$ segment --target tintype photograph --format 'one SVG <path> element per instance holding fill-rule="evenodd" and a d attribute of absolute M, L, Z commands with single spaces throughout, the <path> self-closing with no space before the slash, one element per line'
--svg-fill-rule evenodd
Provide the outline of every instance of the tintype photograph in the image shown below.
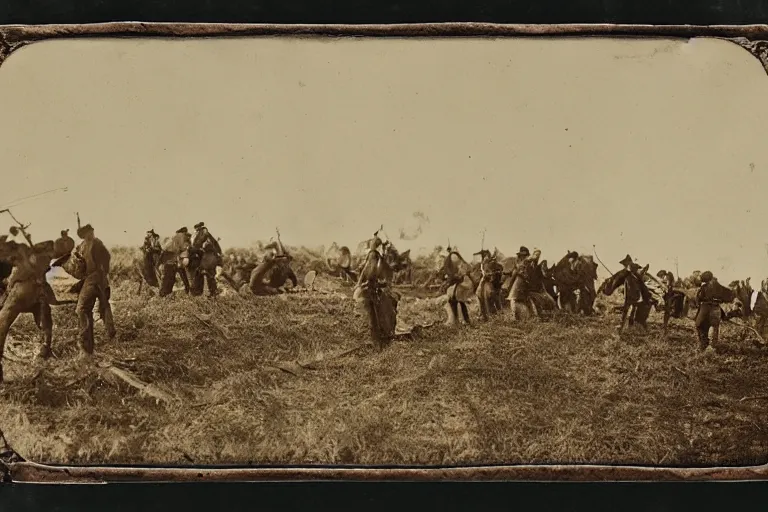
<path fill-rule="evenodd" d="M 768 243 L 759 224 L 767 215 L 768 155 L 762 127 L 768 123 L 768 74 L 750 43 L 714 37 L 340 37 L 276 35 L 253 37 L 104 37 L 44 39 L 5 53 L 0 72 L 0 162 L 4 179 L 0 197 L 2 294 L 0 316 L 0 419 L 4 465 L 20 460 L 57 465 L 461 466 L 571 464 L 683 467 L 756 466 L 768 462 Z"/>

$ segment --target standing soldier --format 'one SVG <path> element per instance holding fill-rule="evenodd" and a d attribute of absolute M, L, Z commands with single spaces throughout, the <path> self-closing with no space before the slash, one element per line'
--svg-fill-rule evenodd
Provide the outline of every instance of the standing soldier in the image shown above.
<path fill-rule="evenodd" d="M 196 271 L 198 275 L 202 274 L 207 282 L 208 290 L 211 296 L 218 294 L 216 279 L 216 268 L 223 265 L 223 253 L 217 240 L 212 236 L 202 221 L 194 225 L 196 232 L 192 242 L 192 247 L 198 252 L 200 259 L 200 263 Z M 193 286 L 193 290 L 198 293 L 203 293 L 202 283 L 201 281 Z"/>
<path fill-rule="evenodd" d="M 711 271 L 706 271 L 700 274 L 701 284 L 696 296 L 698 307 L 698 312 L 695 321 L 701 351 L 705 350 L 709 347 L 710 343 L 708 338 L 710 327 L 712 328 L 712 349 L 717 345 L 722 312 L 720 306 L 721 301 L 716 297 L 714 287 L 717 283 Z"/>
<path fill-rule="evenodd" d="M 77 235 L 83 240 L 77 248 L 75 254 L 84 262 L 85 270 L 85 276 L 82 287 L 79 293 L 76 309 L 79 321 L 81 349 L 87 354 L 92 354 L 94 349 L 94 330 L 93 308 L 97 299 L 99 300 L 99 309 L 106 328 L 109 339 L 113 339 L 116 334 L 109 298 L 110 292 L 108 277 L 111 255 L 100 239 L 95 237 L 93 227 L 89 224 L 77 229 Z"/>

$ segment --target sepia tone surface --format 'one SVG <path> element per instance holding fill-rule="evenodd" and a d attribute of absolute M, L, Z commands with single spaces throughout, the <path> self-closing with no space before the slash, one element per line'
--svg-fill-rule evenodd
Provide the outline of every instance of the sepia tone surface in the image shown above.
<path fill-rule="evenodd" d="M 467 464 L 528 463 L 752 464 L 764 462 L 763 401 L 754 398 L 764 384 L 762 352 L 741 336 L 743 329 L 722 330 L 723 351 L 698 354 L 691 320 L 673 320 L 672 334 L 664 340 L 653 314 L 648 333 L 616 333 L 610 297 L 594 317 L 565 315 L 539 322 L 519 322 L 509 310 L 468 330 L 430 324 L 446 319 L 437 289 L 420 286 L 438 268 L 434 246 L 451 241 L 469 261 L 482 243 L 511 257 L 521 245 L 539 249 L 553 265 L 570 249 L 589 255 L 594 244 L 612 271 L 627 252 L 656 270 L 712 270 L 722 283 L 749 277 L 760 285 L 766 244 L 748 228 L 760 216 L 764 155 L 759 136 L 766 76 L 759 63 L 737 46 L 721 41 L 533 40 L 252 40 L 230 41 L 68 41 L 37 44 L 15 53 L 1 69 L 4 163 L 20 176 L 2 203 L 62 186 L 68 190 L 11 208 L 39 240 L 56 238 L 59 229 L 73 228 L 76 210 L 112 250 L 111 287 L 118 338 L 108 344 L 98 323 L 96 367 L 131 372 L 128 385 L 75 360 L 78 336 L 73 306 L 54 310 L 54 358 L 44 364 L 27 361 L 35 324 L 21 316 L 6 347 L 18 361 L 7 362 L 3 398 L 9 425 L 0 424 L 15 449 L 38 462 Z M 118 245 L 139 245 L 149 227 L 166 237 L 203 219 L 226 250 L 263 258 L 263 244 L 279 225 L 300 279 L 292 294 L 250 298 L 231 292 L 220 273 L 219 298 L 137 295 L 130 262 L 141 253 Z M 398 250 L 411 250 L 415 278 L 399 287 L 398 332 L 406 335 L 415 324 L 430 327 L 396 341 L 381 352 L 359 345 L 367 337 L 365 320 L 326 260 L 331 241 L 355 249 L 382 224 Z M 69 284 L 64 273 L 48 274 L 63 297 Z M 311 291 L 301 279 L 309 269 L 320 273 Z M 470 314 L 478 319 L 476 300 L 470 302 Z"/>

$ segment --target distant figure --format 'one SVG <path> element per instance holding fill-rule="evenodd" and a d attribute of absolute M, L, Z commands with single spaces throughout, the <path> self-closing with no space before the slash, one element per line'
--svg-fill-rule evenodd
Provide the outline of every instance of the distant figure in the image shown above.
<path fill-rule="evenodd" d="M 719 331 L 719 327 L 724 314 L 721 308 L 721 304 L 732 301 L 735 296 L 735 292 L 719 284 L 710 271 L 705 271 L 700 275 L 701 284 L 698 292 L 696 296 L 698 304 L 698 311 L 695 322 L 697 332 L 699 341 L 699 348 L 703 351 L 710 346 L 709 333 L 710 327 L 712 330 L 711 344 L 714 349 L 718 343 Z"/>
<path fill-rule="evenodd" d="M 687 302 L 685 294 L 679 291 L 676 278 L 673 273 L 665 270 L 660 270 L 657 274 L 657 276 L 666 289 L 663 296 L 664 308 L 663 330 L 666 333 L 668 329 L 668 325 L 670 318 L 683 318 L 687 313 Z"/>
<path fill-rule="evenodd" d="M 93 309 L 98 298 L 99 304 L 99 309 L 110 339 L 114 338 L 116 331 L 113 321 L 111 307 L 109 303 L 110 291 L 108 276 L 110 265 L 111 255 L 100 239 L 96 238 L 92 226 L 89 224 L 77 229 L 77 235 L 83 240 L 76 250 L 77 257 L 85 262 L 85 277 L 79 293 L 76 309 L 79 321 L 81 350 L 86 354 L 92 354 L 94 349 L 94 326 Z"/>
<path fill-rule="evenodd" d="M 223 253 L 217 240 L 213 237 L 205 226 L 203 221 L 194 225 L 196 231 L 192 241 L 192 246 L 190 249 L 190 260 L 194 262 L 187 268 L 192 271 L 190 276 L 191 286 L 191 291 L 193 295 L 201 295 L 203 292 L 204 284 L 206 282 L 210 296 L 218 295 L 218 290 L 216 280 L 216 268 L 223 265 Z"/>
<path fill-rule="evenodd" d="M 68 236 L 69 229 L 60 231 L 60 237 L 54 243 L 54 260 L 72 253 L 75 248 L 75 240 Z"/>

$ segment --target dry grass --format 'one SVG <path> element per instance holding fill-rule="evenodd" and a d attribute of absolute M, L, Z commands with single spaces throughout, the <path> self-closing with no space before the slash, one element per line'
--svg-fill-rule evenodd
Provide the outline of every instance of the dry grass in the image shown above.
<path fill-rule="evenodd" d="M 616 315 L 592 318 L 558 317 L 547 323 L 516 324 L 510 317 L 453 329 L 438 325 L 409 340 L 397 341 L 380 354 L 367 346 L 345 355 L 337 355 L 367 341 L 365 319 L 349 298 L 350 289 L 328 284 L 333 293 L 309 292 L 274 297 L 244 298 L 229 293 L 216 299 L 175 296 L 165 299 L 135 294 L 134 284 L 120 283 L 112 294 L 119 339 L 105 345 L 102 324 L 97 324 L 97 362 L 78 362 L 76 343 L 77 330 L 72 305 L 55 309 L 54 359 L 43 363 L 30 361 L 35 332 L 30 318 L 21 318 L 12 329 L 6 383 L 0 387 L 0 425 L 17 452 L 32 460 L 62 463 L 253 464 L 311 463 L 445 465 L 483 463 L 617 463 L 679 465 L 751 464 L 768 462 L 768 412 L 765 399 L 739 400 L 766 393 L 768 360 L 732 327 L 724 328 L 725 353 L 698 354 L 690 321 L 677 322 L 669 340 L 662 339 L 656 324 L 648 335 L 615 336 Z M 141 395 L 135 388 L 107 379 L 93 368 L 106 359 L 177 398 L 169 404 Z M 399 317 L 406 325 L 444 319 L 445 312 L 430 300 L 405 295 Z M 318 262 L 317 252 L 307 251 L 306 270 Z"/>

